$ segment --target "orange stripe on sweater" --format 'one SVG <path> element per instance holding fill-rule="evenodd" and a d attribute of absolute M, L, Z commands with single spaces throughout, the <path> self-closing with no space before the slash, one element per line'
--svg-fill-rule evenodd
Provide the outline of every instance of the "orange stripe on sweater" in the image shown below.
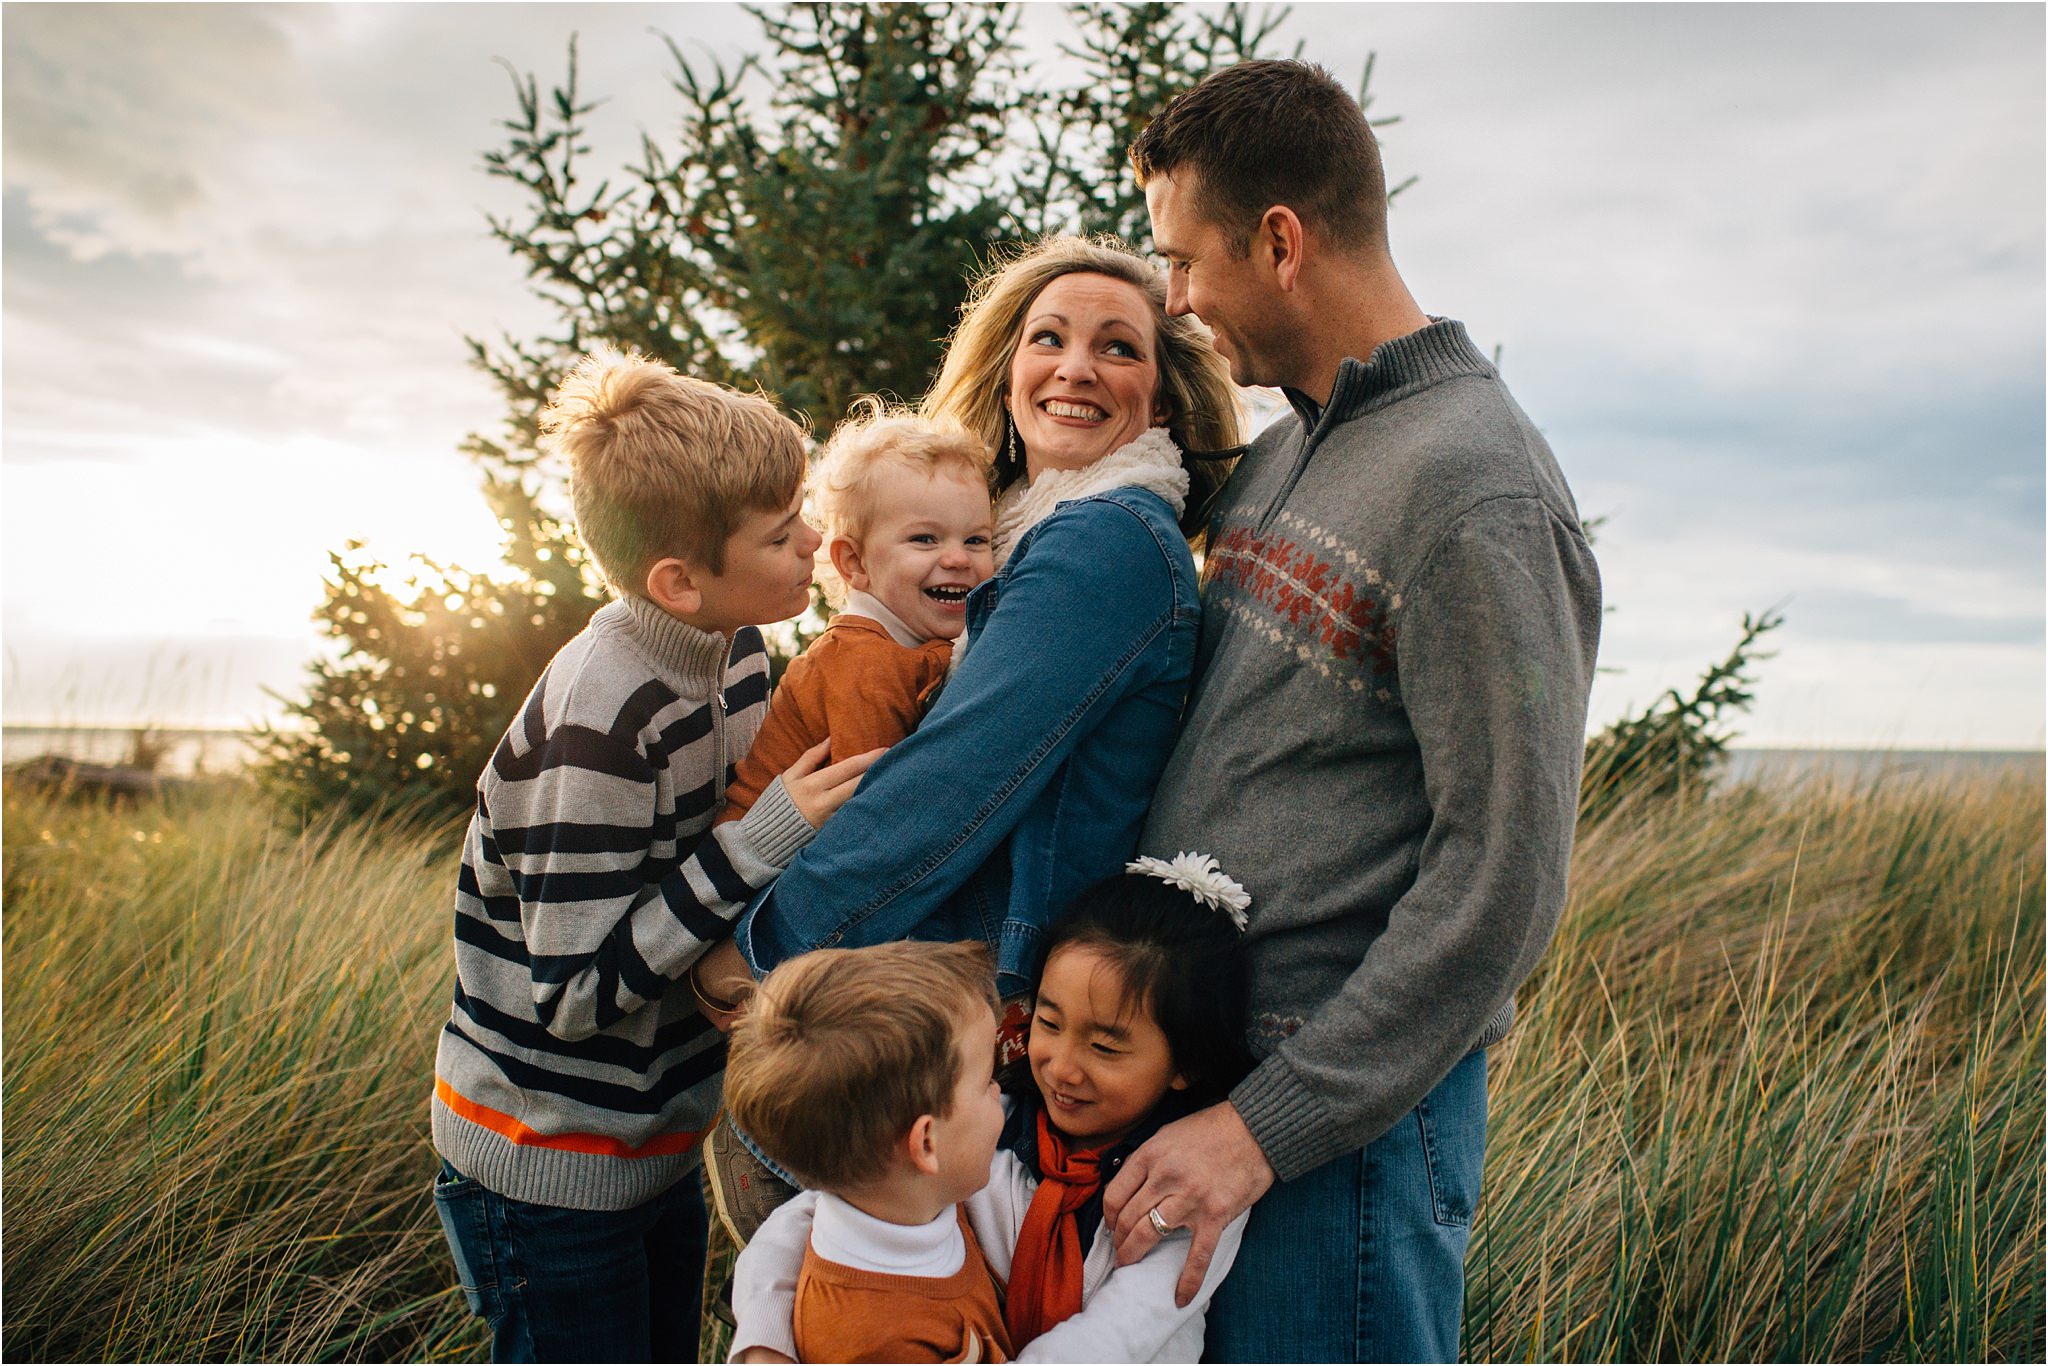
<path fill-rule="evenodd" d="M 467 1099 L 455 1091 L 445 1080 L 436 1077 L 435 1094 L 450 1110 L 465 1120 L 495 1132 L 515 1145 L 622 1158 L 641 1158 L 673 1155 L 686 1152 L 696 1146 L 702 1135 L 700 1131 L 687 1131 L 664 1135 L 638 1148 L 606 1135 L 579 1133 L 546 1134 L 535 1130 L 514 1117 Z"/>

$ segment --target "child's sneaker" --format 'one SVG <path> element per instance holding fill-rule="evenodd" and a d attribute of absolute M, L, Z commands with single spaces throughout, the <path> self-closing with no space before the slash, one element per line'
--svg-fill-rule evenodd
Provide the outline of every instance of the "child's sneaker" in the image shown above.
<path fill-rule="evenodd" d="M 716 1214 L 736 1245 L 743 1248 L 771 1213 L 796 1194 L 797 1189 L 777 1175 L 741 1141 L 728 1118 L 721 1116 L 705 1145 L 704 1160 Z"/>

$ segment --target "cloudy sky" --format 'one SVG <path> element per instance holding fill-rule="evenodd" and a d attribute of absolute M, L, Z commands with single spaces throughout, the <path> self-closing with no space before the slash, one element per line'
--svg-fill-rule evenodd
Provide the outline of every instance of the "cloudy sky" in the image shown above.
<path fill-rule="evenodd" d="M 1586 516 L 1605 518 L 1598 546 L 1610 603 L 1595 721 L 1687 684 L 1735 638 L 1742 612 L 1786 604 L 1746 744 L 2038 748 L 2044 697 L 2044 31 L 2040 6 L 1440 6 L 1297 5 L 1283 32 L 1349 82 L 1375 50 L 1375 112 L 1403 116 L 1381 135 L 1392 178 L 1420 175 L 1392 219 L 1396 257 L 1425 308 L 1465 320 L 1554 445 Z M 693 53 L 736 57 L 758 41 L 755 21 L 728 5 L 7 6 L 4 10 L 4 282 L 0 620 L 6 721 L 238 723 L 267 710 L 263 687 L 292 690 L 321 640 L 311 624 L 327 550 L 358 538 L 385 552 L 485 564 L 496 542 L 459 439 L 497 423 L 499 404 L 466 362 L 463 335 L 529 334 L 545 319 L 483 218 L 518 206 L 480 167 L 513 105 L 505 67 L 558 76 L 569 34 L 579 33 L 585 92 L 602 96 L 596 164 L 613 167 L 678 116 L 662 31 Z M 1042 79 L 1058 79 L 1062 12 L 1034 5 L 1023 26 Z"/>

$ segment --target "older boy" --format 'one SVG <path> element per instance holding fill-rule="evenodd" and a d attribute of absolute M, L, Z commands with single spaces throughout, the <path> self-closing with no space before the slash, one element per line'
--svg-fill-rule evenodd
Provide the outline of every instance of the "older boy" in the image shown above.
<path fill-rule="evenodd" d="M 818 536 L 799 516 L 804 455 L 799 429 L 764 399 L 685 377 L 662 365 L 609 351 L 590 355 L 565 379 L 542 423 L 570 464 L 577 528 L 616 596 L 550 663 L 481 775 L 455 899 L 455 1005 L 439 1041 L 432 1109 L 433 1141 L 444 1162 L 434 1196 L 471 1309 L 492 1323 L 497 1360 L 694 1360 L 707 1222 L 696 1180 L 698 1141 L 718 1107 L 722 1040 L 674 983 L 850 793 L 871 755 L 821 769 L 822 745 L 770 784 L 744 820 L 712 829 L 731 764 L 747 751 L 767 704 L 767 660 L 756 625 L 793 616 L 806 606 Z"/>
<path fill-rule="evenodd" d="M 767 976 L 732 1036 L 726 1096 L 734 1118 L 779 1163 L 819 1192 L 795 1296 L 793 1327 L 798 1359 L 809 1361 L 1002 1361 L 1012 1350 L 992 1274 L 958 1204 L 984 1187 L 1005 1118 L 992 1077 L 996 1003 L 991 955 L 981 943 L 901 942 L 856 950 L 818 950 L 792 959 Z M 772 1276 L 749 1252 L 738 1263 L 738 1299 L 773 1292 Z"/>

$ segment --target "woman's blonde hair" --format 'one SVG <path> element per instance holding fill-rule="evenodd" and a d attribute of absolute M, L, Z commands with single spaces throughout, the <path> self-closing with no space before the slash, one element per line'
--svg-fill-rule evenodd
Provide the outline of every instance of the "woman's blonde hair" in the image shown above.
<path fill-rule="evenodd" d="M 920 407 L 925 416 L 977 435 L 994 453 L 998 490 L 1023 476 L 1022 461 L 1011 456 L 1011 423 L 1004 403 L 1012 363 L 1030 305 L 1050 282 L 1066 274 L 1098 274 L 1133 285 L 1149 300 L 1156 332 L 1161 394 L 1169 413 L 1165 426 L 1182 453 L 1192 481 L 1181 528 L 1192 537 L 1199 534 L 1213 498 L 1234 465 L 1234 459 L 1190 459 L 1235 449 L 1242 440 L 1239 402 L 1225 361 L 1214 350 L 1206 330 L 1192 316 L 1168 317 L 1165 282 L 1160 271 L 1114 237 L 1047 236 L 1015 256 L 996 260 L 975 282 L 948 345 L 942 369 Z"/>

